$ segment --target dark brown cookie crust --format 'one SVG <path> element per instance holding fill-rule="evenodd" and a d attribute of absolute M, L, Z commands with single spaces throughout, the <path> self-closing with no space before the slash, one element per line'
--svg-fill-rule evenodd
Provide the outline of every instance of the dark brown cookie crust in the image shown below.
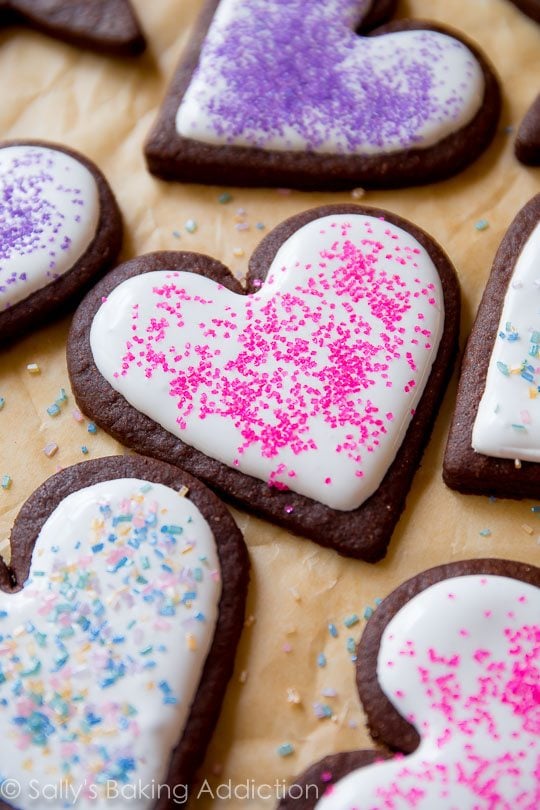
<path fill-rule="evenodd" d="M 441 401 L 457 349 L 460 305 L 459 289 L 453 267 L 439 246 L 420 229 L 397 216 L 381 210 L 351 205 L 334 205 L 313 209 L 286 220 L 263 239 L 251 258 L 247 282 L 247 292 L 254 292 L 265 277 L 272 261 L 282 243 L 299 228 L 318 217 L 340 213 L 362 214 L 381 217 L 411 233 L 429 253 L 441 276 L 446 312 L 444 332 L 428 384 L 402 445 L 381 486 L 360 508 L 347 512 L 332 509 L 302 495 L 269 487 L 267 483 L 230 468 L 190 447 L 131 406 L 101 375 L 94 363 L 89 340 L 90 326 L 103 298 L 127 278 L 157 269 L 184 270 L 206 275 L 237 293 L 244 291 L 223 264 L 202 255 L 187 253 L 154 253 L 128 262 L 115 269 L 88 294 L 75 315 L 68 342 L 67 359 L 72 386 L 79 406 L 113 437 L 139 452 L 174 463 L 200 478 L 213 488 L 242 506 L 296 533 L 310 538 L 343 554 L 373 562 L 384 557 L 394 528 L 405 505 L 406 496 L 419 463 Z"/>
<path fill-rule="evenodd" d="M 540 94 L 539 94 L 524 117 L 517 134 L 515 144 L 515 152 L 516 156 L 523 164 L 533 166 L 540 165 Z"/>
<path fill-rule="evenodd" d="M 10 593 L 21 589 L 29 571 L 34 543 L 45 521 L 62 500 L 74 491 L 103 481 L 126 477 L 135 477 L 166 485 L 177 490 L 184 486 L 189 487 L 187 497 L 197 506 L 209 524 L 216 540 L 222 576 L 222 592 L 214 637 L 181 742 L 173 752 L 167 778 L 168 785 L 192 785 L 196 770 L 202 762 L 206 748 L 219 715 L 227 684 L 233 672 L 236 648 L 242 631 L 249 576 L 249 560 L 243 538 L 230 514 L 216 496 L 197 480 L 172 465 L 139 456 L 114 456 L 80 463 L 64 470 L 48 479 L 25 503 L 18 514 L 11 533 L 12 559 L 9 570 L 0 560 L 0 588 Z M 163 797 L 156 805 L 156 810 L 163 810 L 170 806 L 164 790 Z M 0 800 L 0 808 L 11 810 L 11 806 Z"/>
<path fill-rule="evenodd" d="M 381 689 L 377 679 L 377 662 L 382 636 L 388 624 L 404 605 L 423 590 L 448 578 L 466 575 L 497 575 L 517 579 L 540 588 L 540 569 L 528 564 L 500 559 L 474 559 L 443 565 L 424 571 L 405 582 L 387 596 L 368 622 L 358 646 L 356 672 L 358 692 L 367 716 L 369 730 L 374 740 L 393 750 L 407 754 L 415 750 L 419 742 L 419 737 L 415 729 L 399 714 Z M 388 752 L 365 751 L 329 756 L 310 768 L 294 782 L 299 785 L 322 784 L 318 780 L 324 771 L 332 772 L 332 783 L 358 768 L 370 764 L 377 759 L 388 757 Z M 290 798 L 279 804 L 279 810 L 312 810 L 316 803 Z"/>
<path fill-rule="evenodd" d="M 540 465 L 532 462 L 522 462 L 521 469 L 516 469 L 513 460 L 487 456 L 474 451 L 472 447 L 472 430 L 485 385 L 492 348 L 495 342 L 506 291 L 518 257 L 532 231 L 540 220 L 540 193 L 531 200 L 521 209 L 506 233 L 496 254 L 493 265 L 463 357 L 456 407 L 451 426 L 443 464 L 443 479 L 448 486 L 466 494 L 491 494 L 500 497 L 524 498 L 537 497 L 540 490 Z"/>
<path fill-rule="evenodd" d="M 12 146 L 34 146 L 53 149 L 69 155 L 87 168 L 95 179 L 98 190 L 100 213 L 95 236 L 87 249 L 74 266 L 59 278 L 10 307 L 0 312 L 0 341 L 10 341 L 48 321 L 53 317 L 64 314 L 113 264 L 117 258 L 122 242 L 122 218 L 113 193 L 105 177 L 95 164 L 83 155 L 62 145 L 42 141 L 27 140 L 23 141 L 0 141 L 0 149 Z"/>
<path fill-rule="evenodd" d="M 523 12 L 534 20 L 540 23 L 540 0 L 509 0 Z"/>
<path fill-rule="evenodd" d="M 129 0 L 59 0 L 0 0 L 0 26 L 11 25 L 26 25 L 79 47 L 88 48 L 99 52 L 120 56 L 132 56 L 140 54 L 146 47 L 145 39 L 136 16 Z"/>
<path fill-rule="evenodd" d="M 216 146 L 181 137 L 176 133 L 175 116 L 181 99 L 186 91 L 198 62 L 200 50 L 219 0 L 208 0 L 190 41 L 190 45 L 175 72 L 157 120 L 145 145 L 145 154 L 149 171 L 162 179 L 242 186 L 280 186 L 307 189 L 336 189 L 362 185 L 366 187 L 396 188 L 434 182 L 459 172 L 472 162 L 486 149 L 495 133 L 500 111 L 500 94 L 498 82 L 493 70 L 481 52 L 454 31 L 417 20 L 396 22 L 377 29 L 373 35 L 420 28 L 440 31 L 458 38 L 468 46 L 481 64 L 485 82 L 485 95 L 480 110 L 469 124 L 432 147 L 373 156 L 351 156 L 297 152 L 273 151 L 237 146 Z M 373 6 L 360 31 L 381 23 L 393 13 L 395 3 L 382 0 Z"/>

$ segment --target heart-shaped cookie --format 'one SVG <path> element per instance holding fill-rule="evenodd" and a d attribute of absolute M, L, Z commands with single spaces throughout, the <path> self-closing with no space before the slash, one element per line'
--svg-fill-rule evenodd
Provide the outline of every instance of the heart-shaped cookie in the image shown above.
<path fill-rule="evenodd" d="M 105 808 L 122 801 L 142 810 L 183 804 L 218 716 L 243 623 L 248 577 L 247 553 L 240 534 L 227 510 L 202 484 L 172 466 L 148 459 L 112 457 L 84 463 L 64 470 L 44 483 L 24 505 L 13 527 L 11 568 L 0 563 L 0 723 L 4 745 L 0 770 L 0 795 L 18 808 Z"/>
<path fill-rule="evenodd" d="M 0 340 L 12 339 L 41 323 L 53 314 L 60 313 L 89 287 L 116 259 L 121 246 L 122 230 L 121 216 L 113 194 L 104 176 L 94 164 L 82 155 L 60 145 L 29 141 L 30 142 L 0 142 Z"/>
<path fill-rule="evenodd" d="M 377 751 L 333 755 L 319 763 L 296 781 L 294 791 L 280 803 L 280 810 L 378 810 L 456 808 L 518 807 L 530 810 L 538 806 L 538 691 L 540 684 L 540 568 L 505 560 L 471 560 L 432 568 L 410 579 L 387 597 L 368 623 L 358 647 L 357 684 L 373 738 L 407 755 L 376 763 Z M 387 751 L 377 758 L 388 759 Z"/>
<path fill-rule="evenodd" d="M 323 4 L 304 0 L 208 0 L 189 51 L 181 62 L 145 150 L 150 171 L 166 179 L 238 185 L 279 185 L 314 188 L 350 187 L 355 184 L 390 187 L 432 182 L 461 170 L 485 150 L 495 131 L 499 113 L 499 92 L 496 77 L 481 53 L 448 30 L 408 20 L 381 28 L 368 37 L 356 35 L 390 16 L 395 4 L 386 0 L 327 0 Z"/>
<path fill-rule="evenodd" d="M 428 236 L 409 223 L 384 211 L 353 206 L 329 206 L 292 217 L 267 236 L 252 257 L 247 296 L 223 266 L 198 254 L 152 254 L 119 267 L 85 299 L 74 320 L 68 346 L 68 366 L 75 396 L 84 411 L 125 444 L 182 466 L 245 505 L 290 528 L 354 556 L 373 559 L 383 555 L 415 471 L 442 392 L 455 347 L 460 299 L 453 270 L 445 255 Z"/>
<path fill-rule="evenodd" d="M 540 484 L 540 382 L 539 371 L 540 317 L 538 313 L 540 246 L 540 195 L 535 195 L 516 216 L 499 247 L 464 356 L 457 400 L 444 460 L 444 480 L 449 486 L 464 492 L 489 493 L 504 497 L 537 497 Z"/>
<path fill-rule="evenodd" d="M 27 25 L 57 38 L 75 45 L 121 56 L 137 55 L 143 51 L 146 45 L 139 23 L 129 0 L 48 0 L 0 0 L 0 25 Z"/>

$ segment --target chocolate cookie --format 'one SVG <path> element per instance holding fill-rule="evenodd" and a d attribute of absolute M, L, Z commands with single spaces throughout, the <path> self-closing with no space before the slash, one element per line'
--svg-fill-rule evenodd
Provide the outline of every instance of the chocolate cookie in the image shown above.
<path fill-rule="evenodd" d="M 138 21 L 129 0 L 58 0 L 0 0 L 0 26 L 13 25 L 26 25 L 74 45 L 120 56 L 137 55 L 144 50 L 146 43 Z"/>
<path fill-rule="evenodd" d="M 263 240 L 251 258 L 246 292 L 222 264 L 203 255 L 188 253 L 156 253 L 125 263 L 108 275 L 84 300 L 74 318 L 68 344 L 68 369 L 78 405 L 111 435 L 140 452 L 178 464 L 245 507 L 289 529 L 353 557 L 374 561 L 384 556 L 430 432 L 454 358 L 459 320 L 459 291 L 453 267 L 438 245 L 417 227 L 389 212 L 349 204 L 313 209 L 283 222 Z"/>
<path fill-rule="evenodd" d="M 540 94 L 539 94 L 526 114 L 520 126 L 516 137 L 515 146 L 515 153 L 517 158 L 526 165 L 540 165 Z"/>
<path fill-rule="evenodd" d="M 361 751 L 325 758 L 294 782 L 289 796 L 280 803 L 280 810 L 342 810 L 400 806 L 428 810 L 438 806 L 470 808 L 490 803 L 533 808 L 538 787 L 537 778 L 538 737 L 534 721 L 537 704 L 534 692 L 539 677 L 536 663 L 540 650 L 540 569 L 517 561 L 488 559 L 457 562 L 424 571 L 398 587 L 383 602 L 366 626 L 357 650 L 357 686 L 373 738 L 405 756 L 388 759 L 388 752 Z"/>
<path fill-rule="evenodd" d="M 0 228 L 2 238 L 0 248 L 0 340 L 10 340 L 39 325 L 54 315 L 61 314 L 95 282 L 115 261 L 121 247 L 122 225 L 120 213 L 111 189 L 101 171 L 89 160 L 77 152 L 59 145 L 36 141 L 0 142 Z"/>
<path fill-rule="evenodd" d="M 373 187 L 397 187 L 433 182 L 460 171 L 482 153 L 495 134 L 500 108 L 498 82 L 482 53 L 451 31 L 408 19 L 376 29 L 370 37 L 354 36 L 390 17 L 395 3 L 384 0 L 333 0 L 323 3 L 300 0 L 285 4 L 275 0 L 247 0 L 240 5 L 232 0 L 208 0 L 187 51 L 176 71 L 160 113 L 144 149 L 150 171 L 163 179 L 245 186 L 273 185 L 320 189 L 345 188 L 357 185 Z"/>
<path fill-rule="evenodd" d="M 0 561 L 0 633 L 2 648 L 0 671 L 0 720 L 4 745 L 1 764 L 0 808 L 20 808 L 75 805 L 84 797 L 98 808 L 136 801 L 138 807 L 163 809 L 183 804 L 218 717 L 243 624 L 249 565 L 246 548 L 231 516 L 215 496 L 194 478 L 167 464 L 135 456 L 103 458 L 69 467 L 46 481 L 23 506 L 13 526 L 11 567 Z M 49 795 L 39 793 L 56 785 L 73 788 L 51 804 Z M 19 794 L 9 793 L 4 785 L 18 785 Z"/>
<path fill-rule="evenodd" d="M 540 250 L 540 195 L 537 195 L 520 211 L 507 232 L 496 255 L 491 272 L 464 355 L 455 411 L 447 444 L 443 468 L 444 481 L 451 487 L 465 493 L 492 494 L 501 497 L 537 497 L 540 484 L 540 379 L 537 374 L 540 340 L 540 323 L 537 303 Z"/>
<path fill-rule="evenodd" d="M 534 20 L 540 23 L 540 0 L 511 0 L 518 8 Z"/>

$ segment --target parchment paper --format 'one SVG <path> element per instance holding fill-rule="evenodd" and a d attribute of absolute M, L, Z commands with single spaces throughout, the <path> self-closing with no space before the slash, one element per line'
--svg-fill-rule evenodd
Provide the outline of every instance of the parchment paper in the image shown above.
<path fill-rule="evenodd" d="M 540 563 L 540 514 L 531 513 L 532 502 L 491 502 L 485 497 L 460 496 L 446 489 L 441 481 L 441 461 L 455 394 L 455 375 L 385 561 L 374 566 L 348 560 L 247 515 L 234 512 L 251 551 L 252 573 L 248 623 L 238 655 L 236 671 L 200 778 L 209 780 L 195 804 L 199 808 L 271 808 L 283 783 L 322 756 L 335 751 L 371 746 L 354 686 L 354 670 L 346 639 L 360 637 L 365 609 L 406 578 L 431 565 L 476 556 L 499 556 Z M 126 231 L 123 259 L 156 249 L 187 249 L 205 252 L 225 262 L 241 278 L 249 254 L 264 233 L 255 224 L 264 223 L 266 231 L 289 215 L 326 202 L 350 201 L 352 195 L 228 189 L 234 199 L 225 205 L 217 201 L 224 188 L 165 184 L 146 174 L 141 147 L 201 4 L 200 0 L 133 0 L 149 39 L 149 52 L 139 60 L 122 61 L 82 52 L 36 33 L 13 29 L 0 31 L 0 137 L 5 138 L 44 138 L 65 143 L 88 154 L 108 176 L 124 215 Z M 517 211 L 540 187 L 539 170 L 526 169 L 515 161 L 508 127 L 516 127 L 540 87 L 540 29 L 506 0 L 403 0 L 399 16 L 423 17 L 458 26 L 483 48 L 501 76 L 505 100 L 500 132 L 491 148 L 474 166 L 455 179 L 434 186 L 411 190 L 367 193 L 362 202 L 385 207 L 409 218 L 429 231 L 446 249 L 458 269 L 463 293 L 462 339 L 468 334 L 498 243 Z M 122 452 L 123 448 L 101 432 L 94 436 L 73 418 L 64 355 L 68 317 L 0 352 L 0 395 L 7 401 L 0 415 L 0 475 L 9 474 L 13 480 L 10 490 L 0 490 L 0 543 L 7 538 L 17 510 L 35 487 L 58 468 L 83 460 L 81 445 L 88 445 L 90 458 Z M 67 388 L 70 399 L 59 417 L 49 418 L 45 408 L 55 400 L 61 387 Z M 312 705 L 319 702 L 332 706 L 333 718 L 317 719 Z M 281 758 L 275 749 L 289 741 L 295 753 Z M 42 449 L 52 441 L 59 445 L 55 457 L 47 458 Z M 342 621 L 355 612 L 362 619 L 348 630 Z M 196 220 L 198 230 L 190 235 L 184 227 L 187 220 Z M 42 373 L 32 376 L 25 367 L 37 362 Z M 317 667 L 317 654 L 326 654 L 327 667 Z M 482 217 L 490 224 L 483 232 L 474 228 Z M 335 689 L 336 697 L 320 697 L 323 689 Z M 328 622 L 336 623 L 338 638 L 328 632 Z M 295 691 L 300 704 L 287 700 L 290 689 Z M 249 224 L 249 230 L 236 229 L 239 219 Z"/>

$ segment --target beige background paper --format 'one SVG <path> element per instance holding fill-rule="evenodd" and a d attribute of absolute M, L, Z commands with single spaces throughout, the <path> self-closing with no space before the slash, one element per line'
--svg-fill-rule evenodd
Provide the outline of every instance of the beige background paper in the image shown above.
<path fill-rule="evenodd" d="M 363 610 L 406 578 L 431 565 L 476 556 L 499 556 L 540 563 L 540 514 L 531 513 L 532 502 L 491 502 L 485 497 L 463 497 L 446 489 L 441 480 L 441 461 L 455 394 L 455 375 L 385 561 L 375 566 L 348 560 L 240 512 L 234 512 L 251 551 L 252 571 L 248 622 L 239 652 L 235 674 L 201 774 L 221 795 L 236 788 L 236 799 L 219 798 L 208 786 L 195 804 L 196 808 L 272 808 L 277 788 L 319 757 L 340 750 L 371 746 L 354 686 L 354 668 L 346 648 L 348 637 L 357 640 L 365 623 Z M 145 171 L 141 148 L 201 4 L 200 0 L 133 0 L 149 39 L 149 51 L 139 60 L 123 61 L 82 52 L 36 33 L 12 29 L 0 31 L 0 138 L 47 138 L 82 150 L 104 170 L 116 194 L 125 219 L 124 259 L 155 249 L 190 249 L 216 256 L 242 277 L 249 254 L 264 233 L 255 224 L 264 223 L 266 232 L 286 217 L 317 204 L 352 200 L 349 193 L 302 193 L 164 184 Z M 366 193 L 362 202 L 386 207 L 424 227 L 444 246 L 457 267 L 463 294 L 462 339 L 468 334 L 498 243 L 517 211 L 540 187 L 539 169 L 525 169 L 514 160 L 509 125 L 515 128 L 540 87 L 540 29 L 506 0 L 401 0 L 399 16 L 423 17 L 457 26 L 483 48 L 501 76 L 505 105 L 499 133 L 489 151 L 463 175 L 435 186 L 411 190 Z M 0 477 L 7 472 L 14 479 L 10 490 L 0 490 L 0 544 L 9 536 L 10 526 L 22 502 L 56 468 L 84 460 L 80 445 L 87 444 L 91 458 L 124 451 L 101 431 L 94 437 L 71 416 L 75 404 L 69 390 L 64 353 L 69 317 L 0 351 L 0 394 L 7 401 L 0 415 Z M 63 386 L 71 396 L 61 415 L 53 419 L 45 412 Z M 329 703 L 335 715 L 318 721 L 312 708 L 315 702 Z M 286 741 L 294 745 L 294 754 L 282 759 L 275 749 Z M 60 447 L 53 459 L 44 456 L 43 447 L 54 441 Z M 342 620 L 356 612 L 362 620 L 348 630 Z M 244 209 L 248 230 L 237 230 L 238 209 Z M 234 198 L 227 205 L 219 204 L 218 195 L 228 189 Z M 27 363 L 38 363 L 42 373 L 33 377 L 26 369 Z M 197 232 L 189 234 L 184 225 L 189 218 L 197 221 Z M 328 666 L 319 669 L 315 659 L 324 651 Z M 288 701 L 289 689 L 297 690 L 301 703 Z M 480 232 L 473 225 L 483 217 L 490 225 Z M 336 697 L 322 698 L 321 689 L 336 689 Z M 328 622 L 336 623 L 338 638 L 329 635 Z M 242 799 L 246 785 L 254 797 Z"/>

